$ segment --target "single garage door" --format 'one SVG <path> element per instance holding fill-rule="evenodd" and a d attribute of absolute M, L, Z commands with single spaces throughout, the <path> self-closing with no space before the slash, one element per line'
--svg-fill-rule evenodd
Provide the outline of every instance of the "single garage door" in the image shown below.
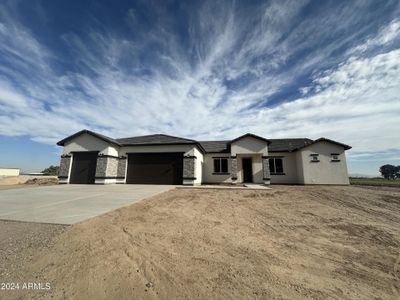
<path fill-rule="evenodd" d="M 133 154 L 128 154 L 128 166 L 126 183 L 144 184 L 170 184 L 177 185 L 182 184 L 183 170 L 183 153 L 137 153 Z"/>
<path fill-rule="evenodd" d="M 95 176 L 97 160 L 98 152 L 74 152 L 73 155 L 70 183 L 77 184 L 95 184 Z"/>

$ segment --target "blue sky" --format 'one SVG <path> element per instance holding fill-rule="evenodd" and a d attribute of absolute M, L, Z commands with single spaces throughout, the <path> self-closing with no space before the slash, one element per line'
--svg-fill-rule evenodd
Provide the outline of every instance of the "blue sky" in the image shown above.
<path fill-rule="evenodd" d="M 331 138 L 354 146 L 348 153 L 349 173 L 376 174 L 378 167 L 385 163 L 400 164 L 400 1 L 139 1 L 25 1 L 13 0 L 0 2 L 0 166 L 20 167 L 26 171 L 38 171 L 50 164 L 58 164 L 61 149 L 54 144 L 66 136 L 85 128 L 115 137 L 162 133 L 198 139 L 228 139 L 250 132 L 269 138 L 292 137 Z"/>

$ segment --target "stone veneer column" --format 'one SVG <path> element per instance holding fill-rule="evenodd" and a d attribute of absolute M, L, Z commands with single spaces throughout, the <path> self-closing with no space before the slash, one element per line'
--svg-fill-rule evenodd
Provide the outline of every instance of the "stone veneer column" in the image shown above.
<path fill-rule="evenodd" d="M 96 170 L 95 177 L 97 179 L 104 179 L 106 176 L 107 165 L 107 161 L 108 157 L 106 156 L 99 155 L 97 158 Z"/>
<path fill-rule="evenodd" d="M 118 161 L 117 179 L 117 183 L 124 183 L 126 178 L 126 173 L 127 157 L 125 156 L 121 156 Z"/>
<path fill-rule="evenodd" d="M 186 185 L 194 185 L 194 180 L 196 180 L 195 173 L 196 160 L 196 156 L 184 156 L 183 159 L 183 184 Z"/>
<path fill-rule="evenodd" d="M 231 179 L 233 184 L 236 184 L 237 180 L 237 157 L 235 156 L 231 156 L 231 160 L 230 158 L 231 164 Z"/>
<path fill-rule="evenodd" d="M 117 180 L 119 164 L 119 158 L 117 157 L 106 155 L 102 155 L 100 154 L 97 159 L 95 178 L 96 178 L 96 183 L 105 183 L 110 180 Z M 108 183 L 113 183 L 112 181 Z"/>
<path fill-rule="evenodd" d="M 267 156 L 263 156 L 262 158 L 263 174 L 263 178 L 264 184 L 269 185 L 270 185 L 270 178 L 271 180 L 269 165 L 269 158 Z"/>
<path fill-rule="evenodd" d="M 70 167 L 71 161 L 71 156 L 70 154 L 66 154 L 61 156 L 59 172 L 58 177 L 59 179 L 59 183 L 68 183 L 69 181 L 69 177 L 68 179 Z"/>

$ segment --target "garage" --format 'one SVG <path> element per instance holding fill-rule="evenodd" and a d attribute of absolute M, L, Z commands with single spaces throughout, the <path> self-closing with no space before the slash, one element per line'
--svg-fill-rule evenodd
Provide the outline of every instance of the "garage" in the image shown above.
<path fill-rule="evenodd" d="M 95 184 L 95 177 L 97 160 L 98 152 L 74 152 L 73 155 L 72 165 L 71 172 L 70 183 L 75 184 Z"/>
<path fill-rule="evenodd" d="M 183 176 L 183 153 L 134 153 L 132 154 L 128 154 L 128 168 L 127 172 L 126 183 L 137 184 L 163 184 L 178 185 L 182 184 Z"/>

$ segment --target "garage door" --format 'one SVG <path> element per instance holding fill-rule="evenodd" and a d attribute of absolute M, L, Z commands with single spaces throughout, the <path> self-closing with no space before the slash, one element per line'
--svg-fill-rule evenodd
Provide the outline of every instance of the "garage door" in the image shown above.
<path fill-rule="evenodd" d="M 74 152 L 73 155 L 70 183 L 77 184 L 95 184 L 95 176 L 97 160 L 98 152 Z"/>
<path fill-rule="evenodd" d="M 182 184 L 183 166 L 183 153 L 137 153 L 133 154 L 129 154 L 128 157 L 127 183 L 146 184 L 172 184 L 177 185 Z"/>

